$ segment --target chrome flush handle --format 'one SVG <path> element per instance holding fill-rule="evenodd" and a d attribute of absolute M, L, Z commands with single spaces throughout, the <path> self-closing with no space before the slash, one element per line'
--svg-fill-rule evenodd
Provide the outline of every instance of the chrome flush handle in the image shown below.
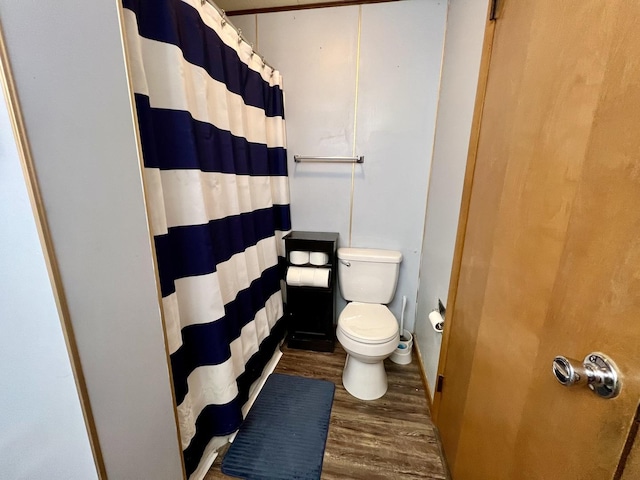
<path fill-rule="evenodd" d="M 351 266 L 350 262 L 340 259 L 340 263 L 341 263 L 347 267 L 350 267 Z"/>

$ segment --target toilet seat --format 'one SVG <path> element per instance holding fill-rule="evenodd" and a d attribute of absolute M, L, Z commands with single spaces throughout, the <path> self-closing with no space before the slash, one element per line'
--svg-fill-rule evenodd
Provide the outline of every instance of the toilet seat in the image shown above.
<path fill-rule="evenodd" d="M 344 335 L 352 340 L 360 343 L 372 345 L 379 344 L 383 344 L 391 341 L 398 336 L 398 324 L 396 319 L 392 312 L 384 305 L 380 304 L 372 304 L 356 302 L 351 302 L 345 308 L 340 315 L 338 321 L 338 327 Z"/>

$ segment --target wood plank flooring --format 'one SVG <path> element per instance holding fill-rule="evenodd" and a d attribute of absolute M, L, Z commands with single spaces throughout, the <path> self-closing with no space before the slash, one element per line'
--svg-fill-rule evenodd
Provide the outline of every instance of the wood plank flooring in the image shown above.
<path fill-rule="evenodd" d="M 331 354 L 292 349 L 282 346 L 283 354 L 275 372 L 333 381 L 336 387 L 323 466 L 322 480 L 426 479 L 443 480 L 448 478 L 442 459 L 436 431 L 431 421 L 416 358 L 410 365 L 397 365 L 388 360 L 384 363 L 388 374 L 389 388 L 384 397 L 374 401 L 361 401 L 351 396 L 342 386 L 341 375 L 346 355 L 340 345 L 336 343 L 336 351 Z M 221 453 L 204 480 L 231 479 L 220 471 Z"/>

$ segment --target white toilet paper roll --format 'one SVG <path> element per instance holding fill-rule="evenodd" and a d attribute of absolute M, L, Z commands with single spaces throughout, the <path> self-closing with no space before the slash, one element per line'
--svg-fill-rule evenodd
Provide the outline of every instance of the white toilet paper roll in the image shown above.
<path fill-rule="evenodd" d="M 327 264 L 329 260 L 329 256 L 327 253 L 321 252 L 310 252 L 310 258 L 309 260 L 312 265 L 321 266 L 325 265 Z"/>
<path fill-rule="evenodd" d="M 293 286 L 297 286 L 320 287 L 325 288 L 329 287 L 331 269 L 327 268 L 316 268 L 291 266 L 287 269 L 286 280 L 287 285 Z"/>
<path fill-rule="evenodd" d="M 308 268 L 300 267 L 301 272 L 300 273 L 300 286 L 314 286 L 315 268 Z"/>
<path fill-rule="evenodd" d="M 429 315 L 429 320 L 432 326 L 435 331 L 441 333 L 443 330 L 443 326 L 444 320 L 442 316 L 441 316 L 439 312 L 434 310 Z"/>
<path fill-rule="evenodd" d="M 328 288 L 330 284 L 330 276 L 331 270 L 328 268 L 316 268 L 314 276 L 314 286 Z"/>
<path fill-rule="evenodd" d="M 300 284 L 300 271 L 301 269 L 297 267 L 290 267 L 287 269 L 286 278 L 286 284 L 288 285 L 295 286 L 299 286 Z"/>
<path fill-rule="evenodd" d="M 289 254 L 289 259 L 291 264 L 298 265 L 303 265 L 309 263 L 310 257 L 310 252 L 306 251 L 291 251 Z"/>

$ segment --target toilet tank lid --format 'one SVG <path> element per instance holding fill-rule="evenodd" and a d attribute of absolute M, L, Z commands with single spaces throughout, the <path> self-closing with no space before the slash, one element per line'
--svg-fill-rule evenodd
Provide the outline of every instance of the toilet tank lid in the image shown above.
<path fill-rule="evenodd" d="M 400 263 L 402 260 L 402 253 L 398 251 L 379 249 L 355 248 L 348 248 L 344 247 L 338 249 L 338 258 L 342 260 L 346 260 L 383 263 Z"/>

